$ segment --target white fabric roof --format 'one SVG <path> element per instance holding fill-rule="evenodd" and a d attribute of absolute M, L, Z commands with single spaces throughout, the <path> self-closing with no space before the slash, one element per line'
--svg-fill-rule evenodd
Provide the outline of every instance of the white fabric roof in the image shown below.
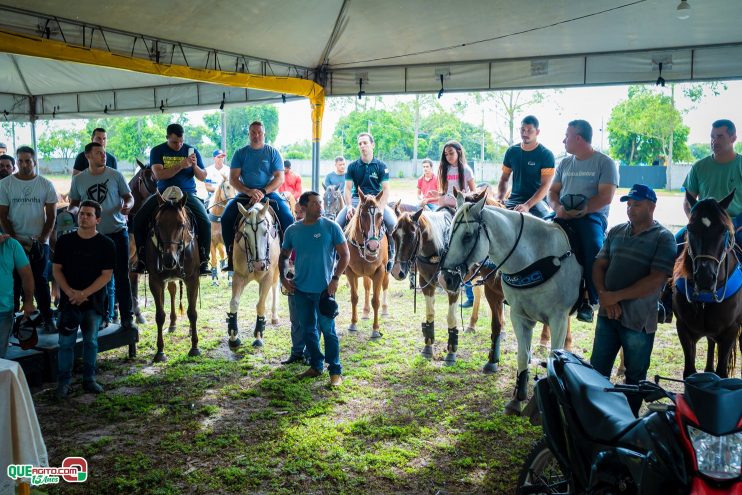
<path fill-rule="evenodd" d="M 362 78 L 365 94 L 435 92 L 442 86 L 452 91 L 589 85 L 656 81 L 660 61 L 666 81 L 742 78 L 742 3 L 738 0 L 689 0 L 691 17 L 683 22 L 676 17 L 677 0 L 379 0 L 324 0 L 316 2 L 297 0 L 218 0 L 210 3 L 187 0 L 112 1 L 108 0 L 25 0 L 0 7 L 0 30 L 45 37 L 147 59 L 159 50 L 161 63 L 311 79 L 323 84 L 327 95 L 356 95 Z M 28 118 L 31 107 L 29 96 L 35 96 L 34 114 L 41 118 L 100 115 L 107 106 L 110 114 L 156 112 L 163 102 L 167 111 L 219 106 L 224 92 L 226 104 L 280 99 L 280 95 L 153 75 L 0 53 L 0 112 L 9 111 L 9 118 Z"/>

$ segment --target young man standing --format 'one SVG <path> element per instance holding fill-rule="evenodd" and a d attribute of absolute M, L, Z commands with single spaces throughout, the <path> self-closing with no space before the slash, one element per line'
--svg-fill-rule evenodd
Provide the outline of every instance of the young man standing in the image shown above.
<path fill-rule="evenodd" d="M 422 160 L 423 175 L 417 180 L 417 196 L 421 206 L 425 206 L 432 207 L 438 200 L 438 181 L 436 176 L 433 172 L 433 163 L 428 157 Z"/>
<path fill-rule="evenodd" d="M 344 186 L 345 181 L 346 163 L 345 158 L 341 156 L 337 156 L 334 161 L 335 167 L 335 171 L 328 173 L 325 177 L 323 184 L 325 189 L 330 186 L 336 186 L 342 193 Z"/>
<path fill-rule="evenodd" d="M 15 160 L 12 156 L 5 154 L 0 154 L 0 180 L 11 175 L 15 172 Z"/>
<path fill-rule="evenodd" d="M 78 215 L 78 231 L 61 236 L 57 242 L 54 255 L 53 266 L 54 277 L 60 287 L 60 324 L 58 360 L 58 383 L 57 394 L 59 398 L 67 398 L 71 391 L 71 379 L 78 325 L 82 332 L 83 338 L 83 390 L 97 394 L 103 392 L 103 388 L 96 382 L 97 342 L 98 331 L 106 310 L 106 294 L 105 287 L 112 277 L 115 264 L 114 260 L 115 252 L 113 241 L 97 232 L 97 227 L 101 220 L 101 207 L 96 201 L 86 200 L 80 203 Z"/>
<path fill-rule="evenodd" d="M 113 169 L 117 169 L 117 160 L 113 155 L 105 151 L 107 140 L 107 134 L 105 129 L 101 128 L 97 128 L 92 131 L 91 140 L 92 142 L 100 144 L 103 148 L 106 158 L 105 165 Z M 82 152 L 77 155 L 73 168 L 73 177 L 77 175 L 88 168 L 89 163 L 85 152 Z"/>
<path fill-rule="evenodd" d="M 206 178 L 204 182 L 208 195 L 207 200 L 211 198 L 216 189 L 223 180 L 228 180 L 229 170 L 228 168 L 224 166 L 226 155 L 221 149 L 218 149 L 213 152 L 213 164 L 206 168 Z"/>
<path fill-rule="evenodd" d="M 14 290 L 14 271 L 19 274 L 24 295 L 23 312 L 27 318 L 35 310 L 33 302 L 34 288 L 33 274 L 27 257 L 20 243 L 7 234 L 0 234 L 0 359 L 5 358 L 8 345 L 8 339 L 11 332 L 14 320 L 14 302 L 13 298 Z"/>
<path fill-rule="evenodd" d="M 305 212 L 304 219 L 291 225 L 285 232 L 279 262 L 281 282 L 293 300 L 293 317 L 298 319 L 306 347 L 309 352 L 311 361 L 310 368 L 300 375 L 300 378 L 311 378 L 320 376 L 324 368 L 324 361 L 328 363 L 331 387 L 342 384 L 342 369 L 339 356 L 339 340 L 335 332 L 334 318 L 323 314 L 320 310 L 320 302 L 326 295 L 333 296 L 337 290 L 340 276 L 346 268 L 349 261 L 349 252 L 346 240 L 339 226 L 334 222 L 322 216 L 322 200 L 317 192 L 307 191 L 298 199 Z M 291 279 L 285 277 L 291 250 L 295 250 L 295 276 Z M 325 356 L 321 352 L 319 344 L 320 330 L 324 338 L 325 346 Z M 339 259 L 335 265 L 336 252 Z"/>
<path fill-rule="evenodd" d="M 279 188 L 277 192 L 287 192 L 291 193 L 295 200 L 298 200 L 302 193 L 302 188 L 301 177 L 292 171 L 292 163 L 288 160 L 284 160 L 284 181 Z"/>

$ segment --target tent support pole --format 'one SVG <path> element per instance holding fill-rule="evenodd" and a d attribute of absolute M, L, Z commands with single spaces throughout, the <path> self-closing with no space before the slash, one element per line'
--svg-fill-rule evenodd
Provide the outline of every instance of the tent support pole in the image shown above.
<path fill-rule="evenodd" d="M 312 179 L 311 186 L 313 191 L 319 192 L 320 180 L 319 176 L 320 168 L 320 144 L 318 140 L 316 141 L 313 140 L 312 145 Z"/>

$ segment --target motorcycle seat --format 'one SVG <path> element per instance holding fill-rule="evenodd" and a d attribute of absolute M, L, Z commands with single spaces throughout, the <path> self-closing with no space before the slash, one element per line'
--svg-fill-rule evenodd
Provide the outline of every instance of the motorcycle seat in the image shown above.
<path fill-rule="evenodd" d="M 572 401 L 572 406 L 587 435 L 595 441 L 608 443 L 622 434 L 637 420 L 632 412 L 625 395 L 621 393 L 606 392 L 604 389 L 614 387 L 608 379 L 592 368 L 579 363 L 566 363 L 564 367 L 564 379 L 567 391 Z"/>

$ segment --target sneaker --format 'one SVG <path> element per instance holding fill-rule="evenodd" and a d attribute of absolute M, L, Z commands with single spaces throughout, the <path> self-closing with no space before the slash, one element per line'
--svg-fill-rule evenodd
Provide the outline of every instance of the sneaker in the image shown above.
<path fill-rule="evenodd" d="M 469 308 L 473 307 L 474 302 L 473 299 L 467 299 L 467 300 L 461 303 L 460 306 L 462 308 Z"/>
<path fill-rule="evenodd" d="M 59 383 L 56 391 L 56 395 L 58 399 L 67 399 L 72 392 L 72 386 L 68 383 Z"/>
<path fill-rule="evenodd" d="M 307 370 L 300 374 L 298 376 L 299 379 L 314 378 L 321 376 L 322 372 L 311 367 L 307 369 Z"/>
<path fill-rule="evenodd" d="M 295 363 L 300 362 L 304 363 L 304 356 L 300 355 L 291 354 L 286 360 L 281 361 L 281 364 L 286 365 Z"/>
<path fill-rule="evenodd" d="M 91 381 L 84 381 L 83 384 L 83 389 L 87 392 L 89 392 L 95 394 L 99 394 L 103 392 L 104 392 L 104 388 L 99 384 L 95 381 L 93 380 Z"/>
<path fill-rule="evenodd" d="M 588 323 L 592 323 L 594 318 L 594 311 L 592 306 L 587 302 L 583 302 L 577 311 L 577 315 L 576 316 L 578 320 L 584 322 Z"/>
<path fill-rule="evenodd" d="M 336 387 L 341 385 L 343 381 L 343 379 L 342 375 L 338 374 L 332 374 L 334 375 L 330 375 L 330 386 L 332 387 Z"/>

